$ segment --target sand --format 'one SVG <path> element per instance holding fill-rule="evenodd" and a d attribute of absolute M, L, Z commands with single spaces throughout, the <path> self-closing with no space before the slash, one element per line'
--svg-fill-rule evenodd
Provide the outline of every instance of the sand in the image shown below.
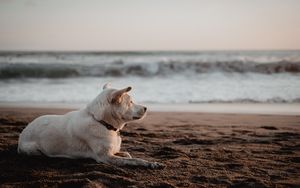
<path fill-rule="evenodd" d="M 43 114 L 64 114 L 70 109 L 8 108 L 0 108 L 0 182 L 1 186 L 50 187 L 62 187 L 66 186 L 79 187 L 277 187 L 300 187 L 300 116 L 295 116 L 235 114 L 215 114 L 191 112 L 187 113 L 177 112 L 150 112 L 142 122 L 131 123 L 121 132 L 123 140 L 122 150 L 130 152 L 135 157 L 139 157 L 151 161 L 156 161 L 165 164 L 165 168 L 155 170 L 138 167 L 119 167 L 97 163 L 90 159 L 81 159 L 75 160 L 60 158 L 48 158 L 44 156 L 37 157 L 18 155 L 16 149 L 19 134 L 26 125 L 35 118 Z"/>

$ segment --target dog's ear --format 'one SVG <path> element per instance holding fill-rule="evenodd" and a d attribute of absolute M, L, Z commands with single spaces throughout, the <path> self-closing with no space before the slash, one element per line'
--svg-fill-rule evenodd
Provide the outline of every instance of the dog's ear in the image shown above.
<path fill-rule="evenodd" d="M 132 87 L 128 87 L 120 90 L 118 90 L 112 93 L 112 97 L 111 102 L 114 103 L 120 103 L 121 101 L 121 97 L 132 89 Z"/>
<path fill-rule="evenodd" d="M 111 88 L 111 83 L 110 82 L 106 83 L 103 87 L 103 90 L 110 88 Z"/>

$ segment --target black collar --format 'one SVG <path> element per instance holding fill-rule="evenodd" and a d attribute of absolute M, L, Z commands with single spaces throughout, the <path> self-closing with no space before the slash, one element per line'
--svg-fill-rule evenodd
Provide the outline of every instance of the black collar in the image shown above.
<path fill-rule="evenodd" d="M 111 130 L 116 132 L 119 130 L 116 128 L 112 125 L 108 123 L 103 120 L 96 120 L 95 118 L 95 120 L 104 126 L 109 130 Z"/>
<path fill-rule="evenodd" d="M 97 120 L 92 114 L 92 118 L 96 121 L 104 126 L 109 130 L 111 130 L 116 132 L 120 131 L 112 125 L 103 120 Z M 124 125 L 124 126 L 125 127 L 127 124 Z"/>

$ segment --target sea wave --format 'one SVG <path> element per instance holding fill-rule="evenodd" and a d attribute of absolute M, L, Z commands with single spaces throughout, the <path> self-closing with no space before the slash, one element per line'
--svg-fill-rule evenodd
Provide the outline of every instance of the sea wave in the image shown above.
<path fill-rule="evenodd" d="M 119 60 L 111 63 L 102 63 L 89 65 L 79 64 L 59 64 L 55 63 L 53 64 L 49 63 L 45 64 L 29 63 L 0 63 L 0 79 L 17 78 L 58 78 L 81 77 L 102 77 L 109 76 L 113 77 L 136 76 L 146 77 L 157 76 L 165 76 L 177 74 L 196 74 L 216 72 L 235 73 L 256 73 L 265 74 L 288 73 L 295 74 L 300 72 L 300 62 L 281 61 L 268 63 L 237 61 L 219 61 L 215 62 L 195 61 L 164 61 L 149 63 L 130 63 Z"/>
<path fill-rule="evenodd" d="M 215 100 L 208 100 L 194 101 L 190 101 L 187 103 L 194 104 L 211 103 L 300 103 L 300 98 L 290 99 L 286 99 L 279 97 L 275 97 L 271 98 L 268 98 L 264 100 L 260 100 L 251 98 L 241 98 L 224 100 L 213 99 Z"/>

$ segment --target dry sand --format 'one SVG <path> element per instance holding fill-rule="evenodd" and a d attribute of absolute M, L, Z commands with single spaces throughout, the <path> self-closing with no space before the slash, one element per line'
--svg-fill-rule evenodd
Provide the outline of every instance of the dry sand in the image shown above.
<path fill-rule="evenodd" d="M 43 114 L 62 114 L 70 110 L 64 109 L 41 109 L 33 108 L 29 109 L 7 108 L 0 108 L 0 182 L 1 186 L 50 187 L 98 187 L 210 187 L 300 187 L 300 116 L 220 114 L 167 112 L 151 112 L 141 123 L 130 123 L 122 132 L 123 141 L 122 150 L 130 152 L 134 157 L 138 157 L 152 161 L 157 161 L 165 164 L 166 168 L 154 170 L 137 167 L 119 167 L 97 163 L 89 159 L 74 160 L 61 158 L 33 157 L 18 155 L 16 149 L 19 134 L 26 125 L 35 118 Z"/>

